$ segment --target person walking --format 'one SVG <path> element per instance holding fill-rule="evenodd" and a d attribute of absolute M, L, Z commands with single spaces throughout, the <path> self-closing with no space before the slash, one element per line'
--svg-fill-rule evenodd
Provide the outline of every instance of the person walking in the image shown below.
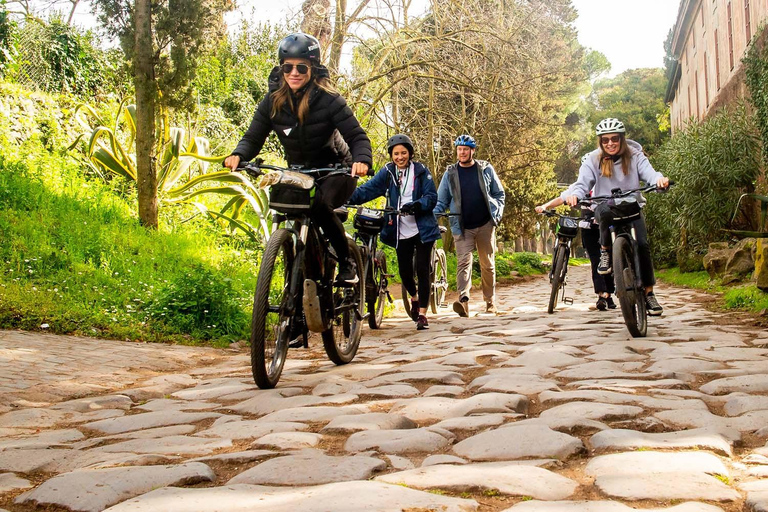
<path fill-rule="evenodd" d="M 435 214 L 441 214 L 449 211 L 453 214 L 450 218 L 451 231 L 454 237 L 457 255 L 457 286 L 460 298 L 452 304 L 454 311 L 461 317 L 469 317 L 469 302 L 472 283 L 471 277 L 473 257 L 473 251 L 477 250 L 480 265 L 483 295 L 486 305 L 486 313 L 497 313 L 495 290 L 496 280 L 495 272 L 496 228 L 502 217 L 505 199 L 505 195 L 502 185 L 494 168 L 488 161 L 474 159 L 477 145 L 473 136 L 464 134 L 457 137 L 454 143 L 457 156 L 457 162 L 448 166 L 440 182 Z"/>
<path fill-rule="evenodd" d="M 396 134 L 389 139 L 387 145 L 391 161 L 379 170 L 373 178 L 356 189 L 348 201 L 349 205 L 361 204 L 383 196 L 387 199 L 386 206 L 393 208 L 400 213 L 388 213 L 385 224 L 380 236 L 383 243 L 395 247 L 401 281 L 411 298 L 411 313 L 418 330 L 428 329 L 427 308 L 430 292 L 430 270 L 432 249 L 436 240 L 440 238 L 440 231 L 433 212 L 437 199 L 436 187 L 428 168 L 420 162 L 413 161 L 414 150 L 412 141 L 406 134 Z M 418 288 L 415 280 L 414 275 L 418 276 Z"/>
<path fill-rule="evenodd" d="M 337 164 L 352 166 L 352 175 L 364 176 L 372 164 L 372 152 L 370 140 L 344 99 L 330 84 L 328 69 L 320 63 L 321 49 L 317 38 L 304 33 L 295 33 L 287 36 L 279 43 L 277 52 L 280 65 L 274 68 L 269 75 L 269 91 L 259 104 L 250 126 L 233 152 L 224 160 L 224 166 L 235 171 L 241 160 L 249 160 L 259 154 L 270 132 L 274 131 L 284 149 L 287 164 L 309 169 L 331 167 Z M 350 258 L 344 226 L 332 210 L 344 204 L 357 186 L 352 176 L 336 175 L 319 180 L 310 211 L 311 218 L 319 224 L 335 251 L 339 261 L 338 283 L 342 285 L 354 285 L 358 280 L 354 261 Z"/>

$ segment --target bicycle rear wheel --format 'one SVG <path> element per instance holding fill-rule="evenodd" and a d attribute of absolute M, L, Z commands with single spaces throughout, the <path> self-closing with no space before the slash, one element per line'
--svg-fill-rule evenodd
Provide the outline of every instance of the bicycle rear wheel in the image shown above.
<path fill-rule="evenodd" d="M 361 274 L 363 269 L 359 248 L 352 240 L 348 240 L 350 256 L 355 260 L 359 280 L 354 286 L 348 287 L 334 286 L 332 298 L 333 302 L 333 309 L 331 327 L 321 334 L 325 350 L 330 360 L 338 365 L 349 363 L 354 357 L 358 349 L 362 331 L 362 323 L 365 304 L 365 276 Z"/>
<path fill-rule="evenodd" d="M 251 337 L 251 364 L 254 381 L 262 389 L 274 388 L 280 377 L 286 358 L 294 317 L 287 312 L 291 298 L 290 286 L 294 261 L 293 241 L 291 233 L 285 229 L 278 229 L 270 238 L 264 251 L 258 275 L 254 298 Z"/>
<path fill-rule="evenodd" d="M 624 236 L 620 236 L 614 241 L 612 262 L 616 293 L 618 297 L 626 326 L 633 337 L 645 337 L 647 332 L 647 314 L 643 289 L 637 279 L 634 266 L 634 255 L 630 241 Z"/>
<path fill-rule="evenodd" d="M 559 246 L 556 252 L 555 258 L 553 261 L 553 270 L 550 295 L 547 312 L 552 315 L 557 304 L 559 295 L 564 283 L 568 263 L 569 251 L 566 246 Z"/>
<path fill-rule="evenodd" d="M 434 266 L 434 271 L 431 288 L 430 301 L 431 310 L 433 314 L 438 314 L 439 310 L 443 305 L 448 286 L 447 275 L 447 260 L 446 255 L 443 249 L 439 248 L 435 250 L 435 257 L 433 262 Z"/>
<path fill-rule="evenodd" d="M 372 281 L 372 288 L 366 290 L 366 295 L 368 303 L 368 311 L 369 315 L 368 319 L 370 328 L 378 329 L 382 326 L 384 310 L 387 298 L 387 267 L 386 254 L 381 250 L 376 253 L 374 262 L 369 275 Z"/>

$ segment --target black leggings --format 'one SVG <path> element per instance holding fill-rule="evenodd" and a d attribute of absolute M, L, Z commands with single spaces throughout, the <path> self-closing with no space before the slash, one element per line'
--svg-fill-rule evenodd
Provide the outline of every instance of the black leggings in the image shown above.
<path fill-rule="evenodd" d="M 416 273 L 418 280 L 418 290 L 419 304 L 420 308 L 426 307 L 429 301 L 430 289 L 430 275 L 431 255 L 434 241 L 425 243 L 421 242 L 419 234 L 410 238 L 399 240 L 396 250 L 398 260 L 399 274 L 403 285 L 411 296 L 417 295 L 417 287 L 414 278 L 414 270 L 413 266 L 414 254 L 414 250 L 416 255 Z"/>
<path fill-rule="evenodd" d="M 642 214 L 637 219 L 629 223 L 635 230 L 641 274 L 641 280 L 643 285 L 647 287 L 655 285 L 655 278 L 645 221 Z M 604 203 L 595 208 L 595 217 L 599 221 L 600 229 L 600 242 L 603 247 L 612 248 L 612 241 L 610 231 L 610 227 L 613 223 L 615 217 L 622 215 L 621 210 L 623 205 L 611 206 Z"/>
<path fill-rule="evenodd" d="M 600 233 L 596 226 L 593 228 L 581 228 L 581 235 L 582 243 L 587 252 L 590 259 L 592 274 L 593 287 L 596 294 L 608 293 L 612 294 L 616 291 L 612 274 L 602 275 L 597 272 L 597 268 L 599 264 L 601 247 L 600 242 Z"/>
<path fill-rule="evenodd" d="M 333 209 L 342 206 L 352 194 L 356 186 L 356 180 L 350 176 L 335 175 L 322 180 L 317 187 L 310 211 L 310 216 L 320 227 L 334 249 L 340 262 L 349 258 L 349 251 L 344 225 L 333 211 Z"/>

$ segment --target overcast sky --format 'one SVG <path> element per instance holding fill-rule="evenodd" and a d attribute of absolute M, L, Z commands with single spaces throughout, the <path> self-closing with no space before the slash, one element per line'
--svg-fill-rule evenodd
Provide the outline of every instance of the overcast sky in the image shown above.
<path fill-rule="evenodd" d="M 613 76 L 627 69 L 646 67 L 662 67 L 664 55 L 663 42 L 675 22 L 680 0 L 571 0 L 580 15 L 575 23 L 581 44 L 604 53 L 613 67 L 609 75 Z M 281 21 L 297 14 L 303 0 L 238 0 L 238 12 L 229 14 L 227 18 L 230 25 L 238 24 L 243 16 L 256 20 Z M 78 24 L 92 26 L 87 6 L 82 6 L 77 16 Z M 428 5 L 427 0 L 414 0 L 413 5 Z"/>

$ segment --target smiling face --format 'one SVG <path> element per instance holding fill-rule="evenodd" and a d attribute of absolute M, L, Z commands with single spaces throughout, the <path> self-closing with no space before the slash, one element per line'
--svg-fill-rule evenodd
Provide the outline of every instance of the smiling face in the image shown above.
<path fill-rule="evenodd" d="M 392 160 L 396 165 L 399 169 L 404 169 L 408 163 L 410 159 L 410 153 L 408 149 L 403 145 L 397 145 L 392 148 L 392 152 L 391 154 Z"/>
<path fill-rule="evenodd" d="M 621 148 L 622 140 L 621 134 L 617 133 L 612 133 L 608 134 L 604 134 L 600 136 L 600 144 L 605 153 L 611 156 L 614 156 L 618 154 Z"/>
<path fill-rule="evenodd" d="M 461 146 L 456 146 L 457 158 L 460 164 L 465 165 L 463 164 L 471 165 L 473 158 L 474 153 L 474 149 L 467 146 L 463 146 L 459 145 Z"/>
<path fill-rule="evenodd" d="M 292 58 L 288 58 L 283 61 L 282 67 L 283 76 L 291 90 L 295 92 L 302 88 L 310 81 L 312 72 L 311 63 L 308 59 Z M 298 71 L 301 69 L 307 72 L 303 74 Z M 291 69 L 289 73 L 284 72 L 290 67 Z"/>

